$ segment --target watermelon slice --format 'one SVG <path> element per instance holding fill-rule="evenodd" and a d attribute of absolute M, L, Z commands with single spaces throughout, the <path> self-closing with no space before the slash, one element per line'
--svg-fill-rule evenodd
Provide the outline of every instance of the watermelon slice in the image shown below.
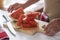
<path fill-rule="evenodd" d="M 17 25 L 20 26 L 21 26 L 21 25 L 23 22 L 23 18 L 25 17 L 24 14 L 21 14 L 17 22 Z"/>
<path fill-rule="evenodd" d="M 22 15 L 19 17 L 19 20 L 17 21 L 17 26 L 23 27 L 22 28 L 32 28 L 32 27 L 37 27 L 37 24 L 36 21 L 34 20 L 39 13 L 29 13 L 29 14 L 27 14 L 27 16 Z M 24 18 L 25 18 L 25 19 Z M 23 20 L 24 19 L 24 20 Z"/>
<path fill-rule="evenodd" d="M 24 14 L 23 8 L 21 7 L 15 11 L 11 14 L 11 17 L 17 20 L 18 20 L 21 14 Z"/>
<path fill-rule="evenodd" d="M 27 15 L 27 17 L 33 18 L 33 19 L 37 18 L 40 14 L 39 12 L 29 12 Z"/>

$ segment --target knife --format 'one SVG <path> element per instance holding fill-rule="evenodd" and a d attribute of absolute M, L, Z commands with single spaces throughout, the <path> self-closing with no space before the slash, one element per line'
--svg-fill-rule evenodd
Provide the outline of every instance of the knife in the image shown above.
<path fill-rule="evenodd" d="M 16 33 L 14 29 L 12 23 L 11 25 L 11 21 L 9 21 L 9 17 L 8 19 L 4 14 L 3 17 L 5 19 L 7 23 L 6 23 L 8 27 L 8 29 L 12 35 L 16 36 Z"/>
<path fill-rule="evenodd" d="M 44 27 L 48 25 L 48 22 L 46 22 L 39 20 L 35 19 L 35 21 L 40 25 L 38 25 L 40 29 L 45 30 L 43 29 L 47 27 Z"/>

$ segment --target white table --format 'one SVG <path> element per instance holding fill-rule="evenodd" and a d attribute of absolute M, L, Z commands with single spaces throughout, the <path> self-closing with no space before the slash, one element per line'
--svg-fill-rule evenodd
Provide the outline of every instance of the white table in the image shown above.
<path fill-rule="evenodd" d="M 10 38 L 10 40 L 60 40 L 60 32 L 55 35 L 56 36 L 51 37 L 41 33 L 37 33 L 34 35 L 29 35 L 19 32 L 16 31 L 17 35 L 16 33 L 16 37 L 13 36 L 8 30 L 9 29 L 7 29 L 3 27 L 3 28 L 6 32 Z M 8 13 L 8 12 L 0 10 L 0 24 L 3 25 L 1 24 L 5 21 L 2 17 L 3 14 L 9 16 L 7 15 Z"/>

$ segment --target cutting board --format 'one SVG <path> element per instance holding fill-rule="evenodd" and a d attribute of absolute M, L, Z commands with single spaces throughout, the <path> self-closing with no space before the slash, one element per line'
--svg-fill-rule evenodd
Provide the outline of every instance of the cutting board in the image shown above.
<path fill-rule="evenodd" d="M 16 31 L 22 32 L 26 34 L 33 35 L 38 32 L 43 33 L 45 33 L 44 29 L 41 27 L 48 24 L 49 23 L 38 20 L 35 19 L 35 21 L 36 21 L 38 26 L 34 28 L 18 28 L 18 26 L 16 26 L 16 22 L 15 21 L 11 21 L 11 22 L 13 26 Z M 7 27 L 7 25 L 8 24 L 4 23 L 4 26 Z M 11 18 L 11 20 L 12 20 L 12 19 Z"/>

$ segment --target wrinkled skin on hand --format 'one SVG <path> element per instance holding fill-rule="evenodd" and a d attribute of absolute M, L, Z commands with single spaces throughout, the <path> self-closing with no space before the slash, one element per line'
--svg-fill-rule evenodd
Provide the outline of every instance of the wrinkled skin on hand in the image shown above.
<path fill-rule="evenodd" d="M 56 33 L 60 31 L 60 18 L 55 18 L 57 19 L 54 19 L 51 21 L 49 23 L 46 27 L 45 29 L 46 33 L 45 31 L 46 35 L 50 36 L 54 36 Z"/>
<path fill-rule="evenodd" d="M 11 12 L 12 12 L 12 11 L 17 9 L 21 7 L 22 7 L 23 4 L 16 3 L 14 4 L 9 6 L 8 10 L 6 11 Z"/>
<path fill-rule="evenodd" d="M 29 0 L 24 4 L 16 3 L 12 5 L 9 6 L 8 11 L 9 12 L 11 12 L 21 7 L 25 8 L 24 9 L 38 1 L 40 0 Z"/>

